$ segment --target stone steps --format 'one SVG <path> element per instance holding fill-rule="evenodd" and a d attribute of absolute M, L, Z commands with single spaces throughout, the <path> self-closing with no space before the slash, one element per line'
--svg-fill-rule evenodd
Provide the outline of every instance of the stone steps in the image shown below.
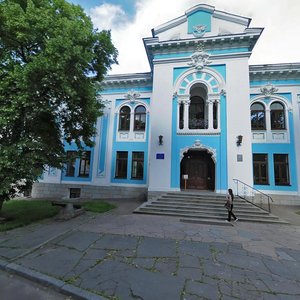
<path fill-rule="evenodd" d="M 203 203 L 199 203 L 184 201 L 168 201 L 160 200 L 155 202 L 151 202 L 151 205 L 164 206 L 169 207 L 167 206 L 174 207 L 191 207 L 196 209 L 199 208 L 204 208 L 202 209 L 208 208 L 212 208 L 210 209 L 216 208 L 220 208 L 224 209 L 224 202 L 220 203 L 214 203 L 216 202 L 211 203 L 207 202 Z M 247 204 L 239 203 L 234 203 L 234 209 L 248 208 L 252 210 L 262 211 L 261 209 L 250 204 L 246 203 Z"/>
<path fill-rule="evenodd" d="M 212 193 L 207 194 L 205 193 L 193 193 L 180 192 L 176 193 L 166 193 L 155 199 L 144 203 L 133 212 L 135 213 L 172 216 L 179 217 L 182 222 L 186 222 L 223 225 L 227 223 L 231 226 L 230 223 L 225 222 L 228 213 L 224 205 L 226 201 L 226 197 L 224 195 Z M 234 212 L 240 220 L 238 221 L 247 222 L 288 224 L 287 222 L 279 219 L 279 218 L 240 198 L 234 198 Z"/>
<path fill-rule="evenodd" d="M 197 211 L 200 209 L 204 212 L 226 212 L 227 215 L 227 212 L 224 206 L 203 206 L 199 205 L 197 206 L 182 204 L 184 205 L 176 204 L 166 204 L 156 203 L 154 204 L 147 204 L 143 207 L 140 209 L 151 208 L 165 210 L 171 209 L 180 210 L 193 211 Z M 251 207 L 235 206 L 234 207 L 234 211 L 238 213 L 254 213 L 261 215 L 268 215 L 268 212 L 258 209 L 260 208 L 255 208 L 251 209 Z"/>

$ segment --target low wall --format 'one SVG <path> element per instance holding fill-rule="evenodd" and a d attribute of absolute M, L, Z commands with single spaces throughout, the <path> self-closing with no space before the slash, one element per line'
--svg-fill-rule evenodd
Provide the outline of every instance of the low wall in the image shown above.
<path fill-rule="evenodd" d="M 272 197 L 273 201 L 274 202 L 270 201 L 270 205 L 277 205 L 296 206 L 300 206 L 300 196 L 296 195 L 285 195 L 271 194 L 267 194 Z M 261 205 L 262 203 L 267 207 L 267 203 L 266 198 L 263 198 L 263 202 L 262 201 L 259 194 L 256 194 L 254 198 L 251 201 L 256 204 Z"/>
<path fill-rule="evenodd" d="M 44 183 L 34 183 L 32 190 L 32 198 L 49 199 L 54 199 L 66 197 L 68 198 L 70 195 L 70 189 L 73 188 L 80 189 L 80 198 L 87 199 L 119 199 L 123 198 L 132 199 L 146 200 L 147 188 L 130 187 L 106 186 L 81 185 L 79 184 L 66 184 Z"/>
<path fill-rule="evenodd" d="M 272 204 L 279 205 L 293 205 L 300 206 L 300 196 L 294 195 L 281 195 L 269 194 L 272 198 L 274 202 L 271 202 L 271 206 Z"/>

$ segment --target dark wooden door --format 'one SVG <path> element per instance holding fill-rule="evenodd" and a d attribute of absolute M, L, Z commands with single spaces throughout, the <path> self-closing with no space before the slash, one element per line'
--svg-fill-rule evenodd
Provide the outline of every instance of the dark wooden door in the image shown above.
<path fill-rule="evenodd" d="M 181 188 L 184 189 L 185 187 L 185 182 L 182 175 L 187 174 L 188 178 L 186 188 L 189 189 L 210 190 L 214 190 L 215 186 L 215 165 L 211 157 L 211 155 L 206 152 L 202 151 L 188 151 L 184 156 L 181 162 Z"/>
<path fill-rule="evenodd" d="M 187 160 L 187 168 L 186 168 L 188 176 L 187 188 L 192 189 L 204 189 L 202 190 L 208 189 L 208 164 L 205 158 L 204 158 L 199 157 Z"/>

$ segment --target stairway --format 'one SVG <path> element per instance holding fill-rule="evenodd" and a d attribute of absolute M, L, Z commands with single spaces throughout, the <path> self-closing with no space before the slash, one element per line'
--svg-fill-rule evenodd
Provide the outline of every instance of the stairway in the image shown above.
<path fill-rule="evenodd" d="M 155 199 L 144 203 L 133 211 L 135 213 L 159 215 L 175 216 L 179 217 L 181 221 L 186 222 L 223 225 L 227 225 L 231 226 L 231 223 L 224 222 L 227 218 L 227 211 L 224 205 L 226 201 L 226 196 L 222 194 L 212 193 L 197 192 L 192 193 L 188 192 L 176 192 L 171 193 L 166 193 Z M 288 224 L 288 223 L 248 202 L 242 199 L 236 197 L 234 200 L 234 213 L 239 218 L 238 222 L 276 223 L 283 224 Z"/>

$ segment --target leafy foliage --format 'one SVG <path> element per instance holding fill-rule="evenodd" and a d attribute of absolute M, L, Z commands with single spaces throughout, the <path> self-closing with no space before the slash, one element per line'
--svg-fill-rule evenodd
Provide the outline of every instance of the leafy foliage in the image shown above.
<path fill-rule="evenodd" d="M 80 6 L 75 6 L 63 0 L 1 0 L 0 5 L 0 157 L 0 201 L 13 196 L 17 189 L 25 189 L 40 176 L 45 166 L 61 168 L 65 157 L 63 141 L 75 141 L 80 149 L 82 141 L 88 146 L 92 146 L 92 138 L 95 134 L 95 122 L 101 114 L 102 105 L 97 99 L 97 89 L 107 71 L 113 63 L 117 63 L 117 51 L 111 41 L 110 31 L 101 31 L 95 30 L 89 17 L 85 14 Z"/>

